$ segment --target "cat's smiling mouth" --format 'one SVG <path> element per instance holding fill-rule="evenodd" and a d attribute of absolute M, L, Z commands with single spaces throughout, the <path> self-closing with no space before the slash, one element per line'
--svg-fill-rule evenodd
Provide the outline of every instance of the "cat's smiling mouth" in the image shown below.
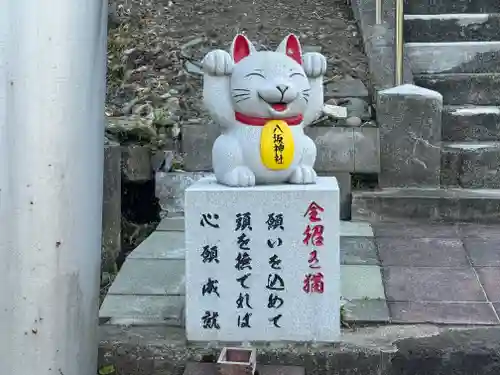
<path fill-rule="evenodd" d="M 287 103 L 279 102 L 281 103 L 272 103 L 274 104 L 268 103 L 274 110 L 278 112 L 282 112 L 286 111 L 287 107 Z"/>

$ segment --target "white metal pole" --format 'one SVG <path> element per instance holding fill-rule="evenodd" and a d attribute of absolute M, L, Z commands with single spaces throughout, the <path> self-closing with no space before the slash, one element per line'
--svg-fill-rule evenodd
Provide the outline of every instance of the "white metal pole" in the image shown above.
<path fill-rule="evenodd" d="M 43 1 L 21 0 L 0 0 L 0 329 L 0 375 L 95 375 L 97 368 L 99 274 L 100 270 L 102 190 L 107 17 L 107 0 L 59 0 Z"/>

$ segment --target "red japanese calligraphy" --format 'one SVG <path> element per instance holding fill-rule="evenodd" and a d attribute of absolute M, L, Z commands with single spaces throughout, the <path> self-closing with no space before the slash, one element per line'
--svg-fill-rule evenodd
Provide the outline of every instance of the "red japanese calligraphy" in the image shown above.
<path fill-rule="evenodd" d="M 315 274 L 307 274 L 304 279 L 303 287 L 303 291 L 308 294 L 312 293 L 316 293 L 321 294 L 324 292 L 324 275 L 320 272 L 319 272 Z"/>
<path fill-rule="evenodd" d="M 324 209 L 315 202 L 313 201 L 309 206 L 304 215 L 304 218 L 307 214 L 309 217 L 310 222 L 318 222 L 322 220 L 319 216 L 319 212 L 324 212 Z"/>
<path fill-rule="evenodd" d="M 312 227 L 308 225 L 305 230 L 303 234 L 304 236 L 303 242 L 305 245 L 309 245 L 310 243 L 315 246 L 322 246 L 324 241 L 323 235 L 324 227 L 323 225 L 316 225 Z"/>
<path fill-rule="evenodd" d="M 314 250 L 310 252 L 309 257 L 308 264 L 309 262 L 309 268 L 313 269 L 317 269 L 321 268 L 319 265 L 319 261 L 317 257 L 317 252 L 318 251 Z"/>

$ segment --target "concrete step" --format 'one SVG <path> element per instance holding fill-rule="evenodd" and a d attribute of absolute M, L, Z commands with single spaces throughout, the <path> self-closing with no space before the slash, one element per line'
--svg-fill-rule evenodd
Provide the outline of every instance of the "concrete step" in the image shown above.
<path fill-rule="evenodd" d="M 479 41 L 496 41 L 500 40 L 500 14 L 483 14 L 479 13 L 471 14 L 411 14 L 405 15 L 405 40 L 409 42 L 442 42 Z"/>
<path fill-rule="evenodd" d="M 306 134 L 313 139 L 317 147 L 317 154 L 315 169 L 318 173 L 327 174 L 340 172 L 361 173 L 378 173 L 380 169 L 379 156 L 379 129 L 374 127 L 308 126 L 305 130 Z M 183 159 L 183 170 L 197 172 L 204 172 L 211 171 L 212 167 L 211 157 L 213 144 L 220 133 L 219 128 L 212 124 L 183 124 L 181 128 L 182 132 L 181 148 L 185 155 Z"/>
<path fill-rule="evenodd" d="M 352 210 L 353 220 L 371 220 L 404 222 L 404 221 L 420 219 L 428 221 L 435 221 L 454 222 L 461 221 L 465 222 L 500 223 L 500 189 L 471 189 L 449 188 L 445 189 L 435 188 L 388 188 L 375 191 L 363 191 L 353 192 L 353 201 Z"/>
<path fill-rule="evenodd" d="M 406 14 L 437 14 L 460 13 L 496 13 L 500 12 L 500 2 L 493 0 L 417 0 L 419 1 L 411 0 L 404 0 L 404 9 Z"/>
<path fill-rule="evenodd" d="M 450 105 L 461 105 L 465 104 L 484 105 L 500 105 L 500 74 L 490 73 L 452 73 L 450 74 L 418 74 L 414 76 L 415 84 L 422 87 L 437 91 L 443 95 L 443 103 Z"/>
<path fill-rule="evenodd" d="M 405 43 L 405 47 L 409 57 L 412 70 L 414 74 L 431 73 L 496 73 L 500 72 L 500 42 L 444 42 L 440 43 L 428 42 Z"/>
<path fill-rule="evenodd" d="M 184 212 L 184 192 L 188 187 L 200 179 L 204 177 L 212 176 L 212 173 L 206 172 L 186 172 L 157 172 L 155 176 L 155 194 L 158 199 L 163 214 L 168 213 L 169 216 L 176 215 L 182 215 Z M 350 219 L 351 195 L 351 174 L 348 172 L 339 172 L 330 174 L 318 173 L 322 175 L 336 176 L 340 189 L 340 197 L 341 201 L 340 212 L 340 219 L 345 220 Z"/>
<path fill-rule="evenodd" d="M 466 141 L 500 141 L 500 107 L 496 106 L 444 106 L 442 117 L 442 140 L 459 142 Z"/>
<path fill-rule="evenodd" d="M 445 142 L 442 146 L 442 155 L 441 184 L 444 186 L 474 189 L 500 189 L 500 142 Z"/>

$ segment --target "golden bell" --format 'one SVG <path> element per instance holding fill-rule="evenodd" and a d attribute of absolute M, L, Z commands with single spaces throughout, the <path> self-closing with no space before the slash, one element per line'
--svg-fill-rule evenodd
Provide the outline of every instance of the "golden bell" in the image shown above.
<path fill-rule="evenodd" d="M 268 169 L 275 170 L 283 170 L 289 168 L 294 159 L 294 143 L 293 134 L 290 128 L 286 122 L 282 120 L 270 120 L 263 126 L 260 143 L 260 153 L 262 162 Z"/>

